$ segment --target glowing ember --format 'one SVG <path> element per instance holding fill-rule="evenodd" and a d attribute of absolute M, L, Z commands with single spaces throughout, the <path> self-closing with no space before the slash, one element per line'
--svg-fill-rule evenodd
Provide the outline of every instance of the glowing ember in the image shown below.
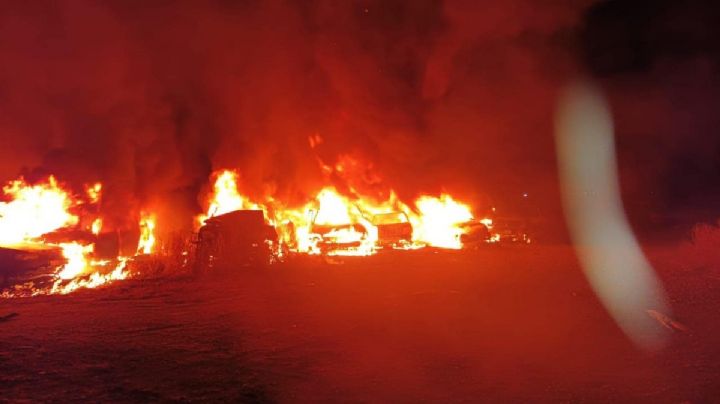
<path fill-rule="evenodd" d="M 67 192 L 60 187 L 54 177 L 50 176 L 46 182 L 30 185 L 22 179 L 16 180 L 11 182 L 3 188 L 4 194 L 12 199 L 8 202 L 0 202 L 0 245 L 9 246 L 26 242 L 31 242 L 42 235 L 70 225 L 78 223 L 78 217 L 72 214 L 68 210 L 72 205 L 72 201 Z"/>
<path fill-rule="evenodd" d="M 150 214 L 142 213 L 139 225 L 140 227 L 140 237 L 138 243 L 137 254 L 151 254 L 156 241 L 154 233 L 156 222 L 155 216 Z"/>

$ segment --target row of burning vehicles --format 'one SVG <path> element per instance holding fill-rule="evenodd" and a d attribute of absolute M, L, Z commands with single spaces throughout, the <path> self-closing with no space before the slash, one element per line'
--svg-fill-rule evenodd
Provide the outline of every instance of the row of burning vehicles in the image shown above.
<path fill-rule="evenodd" d="M 491 218 L 475 218 L 469 206 L 457 201 L 445 193 L 437 197 L 421 196 L 414 202 L 414 209 L 401 202 L 393 192 L 385 201 L 379 202 L 357 197 L 353 198 L 342 195 L 334 187 L 323 188 L 312 201 L 301 208 L 293 209 L 279 208 L 270 204 L 251 202 L 237 192 L 237 174 L 231 171 L 224 171 L 217 175 L 208 213 L 199 217 L 198 222 L 201 226 L 197 234 L 197 264 L 200 269 L 226 265 L 232 267 L 242 264 L 280 261 L 290 253 L 326 256 L 368 256 L 384 251 L 418 249 L 428 247 L 447 249 L 473 248 L 491 243 L 530 243 L 527 230 L 517 223 L 495 227 Z"/>
<path fill-rule="evenodd" d="M 102 183 L 86 186 L 86 195 L 80 198 L 63 189 L 52 176 L 44 182 L 32 185 L 21 180 L 13 181 L 3 188 L 6 201 L 0 203 L 0 281 L 5 283 L 0 297 L 71 292 L 80 288 L 90 288 L 134 276 L 141 271 L 143 264 L 172 260 L 171 265 L 202 272 L 222 267 L 233 268 L 241 265 L 279 262 L 294 254 L 317 256 L 366 256 L 389 250 L 409 250 L 427 247 L 455 249 L 505 241 L 530 242 L 525 232 L 502 233 L 489 218 L 475 219 L 468 205 L 457 201 L 447 194 L 417 197 L 412 208 L 404 203 L 393 193 L 383 202 L 344 195 L 331 187 L 323 188 L 312 201 L 300 207 L 289 208 L 274 200 L 257 203 L 239 193 L 237 172 L 222 169 L 213 176 L 213 187 L 206 200 L 207 212 L 195 218 L 196 228 L 192 234 L 156 239 L 156 216 L 150 213 L 139 212 L 137 232 L 103 231 L 101 210 L 97 208 L 101 200 Z M 8 291 L 9 277 L 22 273 L 27 269 L 39 269 L 50 283 L 42 288 L 36 281 Z M 130 239 L 131 248 L 122 248 Z"/>

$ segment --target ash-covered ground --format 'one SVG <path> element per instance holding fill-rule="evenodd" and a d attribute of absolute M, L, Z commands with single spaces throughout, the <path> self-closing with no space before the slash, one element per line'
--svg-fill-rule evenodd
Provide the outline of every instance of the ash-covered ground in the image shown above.
<path fill-rule="evenodd" d="M 270 268 L 242 268 L 231 274 L 124 281 L 102 289 L 80 291 L 70 295 L 0 300 L 0 315 L 19 314 L 0 322 L 0 401 L 113 401 L 136 402 L 169 401 L 320 402 L 579 401 L 709 402 L 720 396 L 720 271 L 717 266 L 687 260 L 688 250 L 665 246 L 646 249 L 665 285 L 673 307 L 673 317 L 688 329 L 674 332 L 667 347 L 653 354 L 635 348 L 615 325 L 590 288 L 570 247 L 537 245 L 456 252 L 415 251 L 330 262 L 305 258 Z"/>

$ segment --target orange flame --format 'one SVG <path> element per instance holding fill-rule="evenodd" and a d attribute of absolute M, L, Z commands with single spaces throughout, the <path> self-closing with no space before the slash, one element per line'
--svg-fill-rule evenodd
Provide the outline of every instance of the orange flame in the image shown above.
<path fill-rule="evenodd" d="M 290 208 L 271 198 L 264 205 L 252 201 L 238 192 L 237 182 L 238 174 L 230 170 L 221 170 L 216 175 L 207 213 L 198 217 L 199 223 L 209 217 L 239 209 L 256 209 L 264 211 L 269 223 L 277 228 L 282 240 L 295 251 L 311 254 L 346 255 L 371 255 L 378 251 L 378 227 L 371 222 L 375 215 L 389 215 L 393 217 L 402 218 L 412 226 L 411 240 L 392 247 L 405 249 L 431 246 L 440 248 L 457 249 L 462 248 L 461 235 L 467 231 L 462 225 L 474 218 L 470 205 L 457 201 L 446 193 L 438 197 L 426 195 L 419 197 L 412 208 L 400 200 L 395 192 L 391 191 L 388 200 L 378 201 L 354 194 L 350 196 L 342 194 L 332 187 L 324 187 L 312 201 L 299 208 Z M 484 218 L 481 223 L 491 223 L 490 218 Z"/>
<path fill-rule="evenodd" d="M 105 274 L 98 272 L 94 272 L 87 278 L 72 279 L 69 283 L 63 284 L 62 285 L 61 280 L 56 281 L 51 289 L 50 294 L 68 294 L 80 288 L 96 288 L 116 280 L 122 280 L 128 278 L 129 274 L 126 270 L 126 266 L 128 259 L 127 257 L 118 257 L 118 263 L 112 272 Z"/>
<path fill-rule="evenodd" d="M 454 200 L 450 195 L 442 194 L 439 198 L 430 196 L 422 196 L 415 201 L 418 214 L 409 216 L 413 227 L 413 241 L 425 243 L 430 246 L 453 249 L 459 249 L 463 246 L 460 237 L 465 231 L 460 225 L 474 219 L 469 206 Z"/>
<path fill-rule="evenodd" d="M 154 233 L 156 222 L 155 216 L 154 215 L 143 212 L 139 223 L 141 234 L 138 243 L 137 254 L 151 254 L 156 241 Z"/>
<path fill-rule="evenodd" d="M 85 190 L 87 195 L 90 202 L 94 204 L 99 202 L 101 197 L 102 189 L 102 184 L 99 182 L 90 185 L 86 185 Z"/>
<path fill-rule="evenodd" d="M 11 246 L 26 242 L 33 242 L 36 238 L 61 228 L 76 224 L 79 218 L 68 211 L 73 203 L 67 192 L 60 187 L 54 177 L 50 176 L 46 182 L 30 185 L 25 182 L 22 178 L 11 182 L 3 188 L 4 194 L 11 198 L 11 202 L 0 202 L 0 245 Z"/>
<path fill-rule="evenodd" d="M 328 187 L 321 190 L 316 197 L 317 209 L 311 222 L 305 226 L 307 230 L 301 234 L 308 239 L 298 241 L 298 245 L 308 246 L 308 253 L 318 253 L 323 250 L 318 246 L 320 241 L 326 241 L 337 246 L 348 246 L 344 248 L 329 248 L 328 255 L 369 255 L 375 253 L 377 238 L 377 229 L 363 215 L 360 209 L 348 198 L 341 195 L 333 188 Z M 313 212 L 309 210 L 306 217 L 310 217 Z"/>
<path fill-rule="evenodd" d="M 60 186 L 54 176 L 50 176 L 46 181 L 31 185 L 26 182 L 22 178 L 9 183 L 2 189 L 8 202 L 0 202 L 0 246 L 19 248 L 40 248 L 47 246 L 59 248 L 66 262 L 55 269 L 54 282 L 51 288 L 36 288 L 33 284 L 19 285 L 21 293 L 17 294 L 11 291 L 0 292 L 0 297 L 9 297 L 45 294 L 66 294 L 81 288 L 94 288 L 118 280 L 125 279 L 131 275 L 127 268 L 129 257 L 117 257 L 115 268 L 109 272 L 105 269 L 113 260 L 93 260 L 94 243 L 88 243 L 86 236 L 83 240 L 55 242 L 46 241 L 45 236 L 60 229 L 71 229 L 80 222 L 79 217 L 69 212 L 72 207 L 86 203 L 99 203 L 103 184 L 97 183 L 85 187 L 86 200 L 75 199 Z M 154 233 L 156 222 L 154 215 L 142 213 L 140 221 L 141 234 L 138 244 L 138 254 L 147 254 L 152 253 L 156 241 Z M 89 229 L 95 235 L 99 235 L 103 221 L 95 212 L 95 216 Z"/>
<path fill-rule="evenodd" d="M 61 279 L 72 279 L 84 273 L 88 268 L 88 262 L 87 255 L 91 253 L 94 247 L 92 244 L 88 245 L 82 245 L 76 242 L 69 243 L 61 243 L 63 256 L 66 258 L 67 262 L 56 275 Z"/>
<path fill-rule="evenodd" d="M 262 207 L 249 201 L 249 199 L 241 195 L 238 191 L 238 173 L 232 170 L 222 170 L 216 174 L 212 195 L 209 200 L 208 208 L 206 214 L 199 215 L 196 219 L 200 226 L 208 218 L 241 209 L 257 209 L 264 210 Z"/>
<path fill-rule="evenodd" d="M 98 235 L 100 232 L 102 228 L 102 219 L 100 218 L 96 218 L 92 223 L 91 227 L 91 231 L 94 235 Z"/>

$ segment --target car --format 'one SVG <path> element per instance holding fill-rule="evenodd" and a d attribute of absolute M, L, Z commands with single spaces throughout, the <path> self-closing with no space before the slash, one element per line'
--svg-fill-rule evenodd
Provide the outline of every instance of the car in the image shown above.
<path fill-rule="evenodd" d="M 238 210 L 206 219 L 197 233 L 195 255 L 195 271 L 204 272 L 211 270 L 233 270 L 239 267 L 257 265 L 261 266 L 277 262 L 283 256 L 283 252 L 278 235 L 274 227 L 265 222 L 263 210 Z"/>
<path fill-rule="evenodd" d="M 347 251 L 359 250 L 366 242 L 369 235 L 366 227 L 359 223 L 335 224 L 317 224 L 313 223 L 311 227 L 311 233 L 316 239 L 315 245 L 318 247 L 320 253 L 326 255 L 330 255 Z"/>
<path fill-rule="evenodd" d="M 464 247 L 469 248 L 476 248 L 481 247 L 491 241 L 491 235 L 488 222 L 484 220 L 473 220 L 463 224 L 462 227 L 464 233 L 459 237 Z"/>
<path fill-rule="evenodd" d="M 412 244 L 413 228 L 407 216 L 404 212 L 391 212 L 374 215 L 371 220 L 372 224 L 377 227 L 378 235 L 378 245 L 384 248 L 389 247 L 389 248 L 406 246 Z"/>
<path fill-rule="evenodd" d="M 57 268 L 61 267 L 66 261 L 62 254 L 62 250 L 58 247 L 53 246 L 31 245 L 26 246 L 0 247 L 0 290 L 17 283 L 32 281 L 36 282 L 40 279 L 51 279 Z"/>

